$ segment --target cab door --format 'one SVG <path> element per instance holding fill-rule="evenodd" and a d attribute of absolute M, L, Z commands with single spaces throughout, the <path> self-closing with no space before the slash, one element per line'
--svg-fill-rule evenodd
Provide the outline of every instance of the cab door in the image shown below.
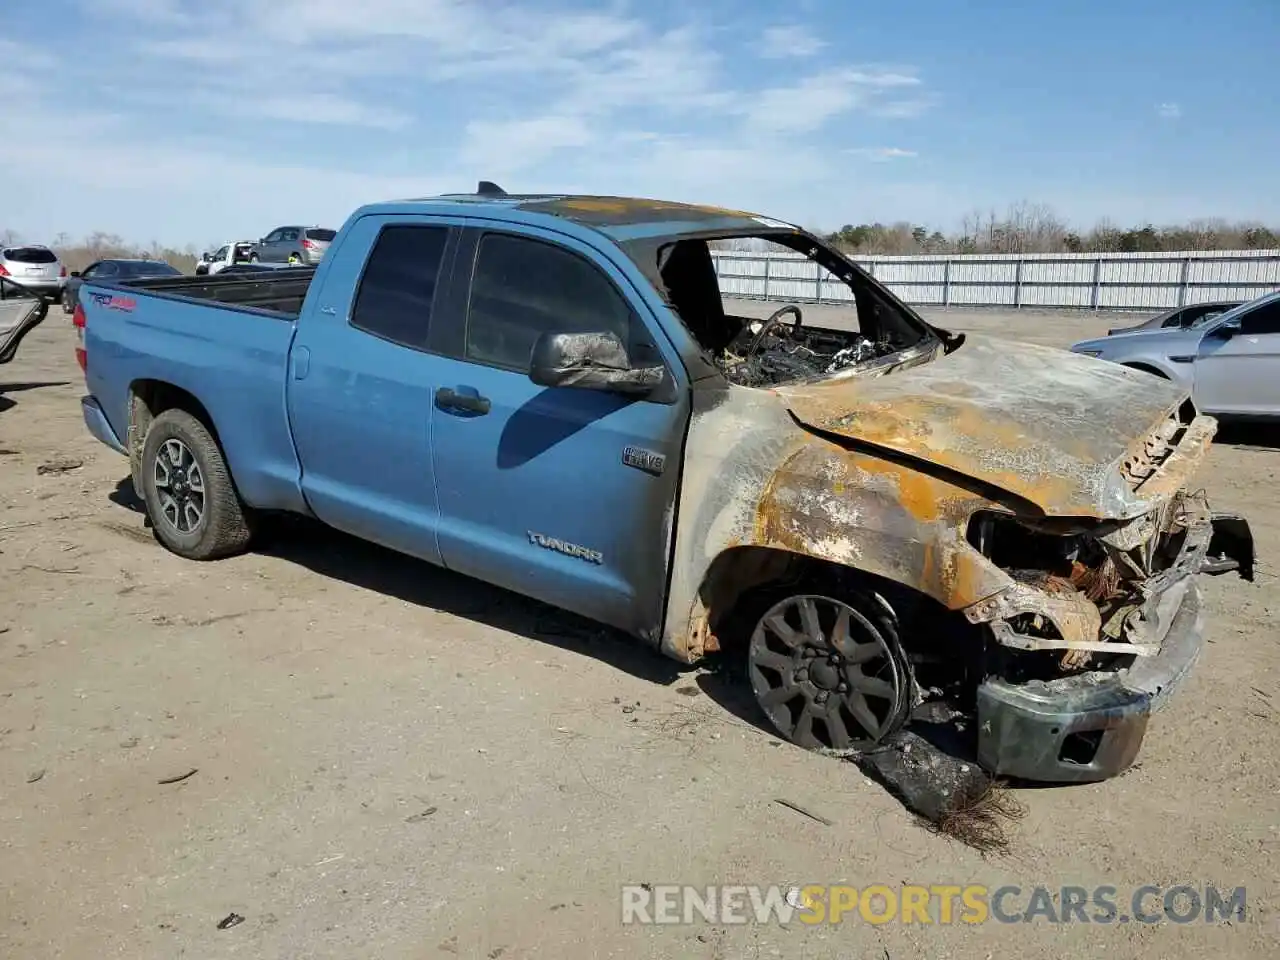
<path fill-rule="evenodd" d="M 441 363 L 431 413 L 432 454 L 440 506 L 439 545 L 445 566 L 644 636 L 661 627 L 676 495 L 690 406 L 682 368 L 629 279 L 602 253 L 561 233 L 517 224 L 485 225 L 473 220 L 460 241 L 453 290 L 462 324 L 437 327 Z M 529 377 L 530 351 L 539 334 L 546 332 L 615 332 L 627 346 L 633 365 L 665 364 L 668 379 L 664 392 L 645 398 L 580 388 L 538 386 Z"/>
<path fill-rule="evenodd" d="M 1280 416 L 1280 297 L 1273 297 L 1223 322 L 1219 319 L 1212 322 L 1200 342 L 1194 368 L 1194 397 L 1196 405 L 1207 412 L 1241 416 Z"/>
<path fill-rule="evenodd" d="M 439 512 L 429 438 L 433 400 L 448 362 L 427 349 L 431 330 L 435 324 L 457 324 L 442 296 L 459 226 L 437 217 L 372 216 L 356 221 L 343 239 L 346 250 L 371 250 L 367 258 L 335 256 L 325 270 L 315 309 L 300 321 L 291 353 L 287 395 L 290 423 L 302 471 L 301 489 L 316 516 L 338 529 L 436 563 L 440 561 L 436 535 Z"/>

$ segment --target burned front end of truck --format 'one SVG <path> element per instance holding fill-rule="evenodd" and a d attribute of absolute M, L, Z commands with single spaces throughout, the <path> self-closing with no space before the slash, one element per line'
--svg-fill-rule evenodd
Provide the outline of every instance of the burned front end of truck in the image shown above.
<path fill-rule="evenodd" d="M 1022 343 L 956 335 L 928 325 L 878 282 L 801 231 L 769 237 L 807 260 L 832 289 L 843 282 L 846 322 L 815 326 L 798 303 L 734 317 L 748 305 L 723 299 L 711 263 L 712 236 L 651 236 L 629 249 L 696 343 L 694 400 L 675 533 L 663 651 L 687 663 L 718 650 L 740 657 L 759 706 L 779 733 L 801 746 L 848 755 L 866 754 L 928 717 L 956 717 L 980 765 L 993 775 L 1045 782 L 1079 782 L 1113 777 L 1133 762 L 1150 715 L 1190 671 L 1203 645 L 1198 575 L 1231 569 L 1252 578 L 1252 542 L 1244 519 L 1215 516 L 1193 481 L 1217 427 L 1170 383 L 1091 358 Z"/>
<path fill-rule="evenodd" d="M 1217 425 L 1185 402 L 1120 465 L 1118 475 L 1142 510 L 1122 519 L 1023 516 L 981 509 L 969 518 L 966 542 L 1009 579 L 1000 590 L 962 609 L 967 620 L 987 631 L 983 676 L 976 689 L 977 751 L 980 764 L 993 773 L 1038 781 L 1076 782 L 1102 779 L 1126 769 L 1137 755 L 1150 715 L 1170 696 L 1198 660 L 1204 640 L 1198 574 L 1234 570 L 1253 580 L 1253 546 L 1247 523 L 1240 517 L 1213 514 L 1203 491 L 1190 492 L 1184 468 L 1199 460 Z"/>

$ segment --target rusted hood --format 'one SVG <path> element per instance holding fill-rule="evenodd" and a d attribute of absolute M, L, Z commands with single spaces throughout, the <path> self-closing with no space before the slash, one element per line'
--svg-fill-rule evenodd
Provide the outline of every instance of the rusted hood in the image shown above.
<path fill-rule="evenodd" d="M 1152 431 L 1185 398 L 1182 390 L 1169 382 L 1101 360 L 1034 345 L 971 336 L 954 352 L 928 363 L 879 376 L 857 376 L 777 390 L 793 414 L 805 425 L 955 472 L 1012 493 L 1051 515 L 1114 517 L 1132 515 L 1141 504 L 1120 477 L 1118 467 L 1127 452 Z"/>

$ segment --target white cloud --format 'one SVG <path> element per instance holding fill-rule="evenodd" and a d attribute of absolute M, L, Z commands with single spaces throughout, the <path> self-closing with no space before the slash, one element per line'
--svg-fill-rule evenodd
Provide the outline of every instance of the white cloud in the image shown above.
<path fill-rule="evenodd" d="M 41 190 L 6 204 L 9 223 L 73 231 L 103 228 L 129 233 L 146 224 L 204 235 L 206 221 L 236 234 L 284 216 L 338 220 L 357 204 L 389 196 L 469 189 L 478 178 L 502 178 L 509 187 L 670 195 L 750 207 L 749 197 L 808 193 L 821 180 L 839 177 L 838 155 L 806 135 L 848 111 L 893 110 L 898 103 L 927 100 L 912 68 L 830 66 L 811 72 L 793 69 L 776 88 L 727 62 L 719 25 L 702 16 L 662 22 L 633 0 L 617 0 L 590 10 L 590 0 L 226 0 L 214 4 L 175 0 L 83 0 L 75 29 L 92 38 L 74 58 L 57 61 L 39 45 L 0 41 L 0 75 L 27 74 L 20 116 L 11 109 L 5 120 L 30 135 L 7 140 L 0 157 Z M 770 55 L 811 55 L 820 40 L 797 24 L 769 28 Z M 213 202 L 210 181 L 230 200 Z M 87 130 L 101 131 L 86 151 Z"/>
<path fill-rule="evenodd" d="M 545 116 L 506 122 L 496 121 L 474 121 L 468 124 L 460 159 L 486 176 L 490 173 L 507 173 L 536 165 L 561 149 L 587 146 L 593 139 L 587 124 L 577 116 Z"/>
<path fill-rule="evenodd" d="M 936 98 L 932 96 L 922 96 L 920 97 L 897 100 L 889 100 L 873 105 L 869 111 L 873 116 L 889 119 L 913 119 L 920 116 L 931 109 L 936 105 Z"/>
<path fill-rule="evenodd" d="M 794 24 L 770 26 L 764 30 L 758 44 L 758 51 L 760 56 L 767 59 L 800 58 L 813 56 L 822 50 L 827 44 L 816 36 L 806 27 Z"/>
<path fill-rule="evenodd" d="M 1156 109 L 1157 113 L 1161 118 L 1170 119 L 1179 119 L 1182 115 L 1182 110 L 1179 104 L 1174 102 L 1165 102 L 1157 105 Z"/>
<path fill-rule="evenodd" d="M 877 147 L 875 148 L 849 148 L 842 152 L 847 154 L 879 162 L 883 162 L 898 159 L 914 158 L 918 156 L 917 151 L 894 147 Z"/>
<path fill-rule="evenodd" d="M 901 72 L 869 71 L 850 68 L 839 68 L 812 75 L 792 86 L 767 89 L 751 95 L 749 103 L 744 109 L 749 125 L 756 129 L 782 133 L 801 133 L 816 130 L 832 117 L 853 109 L 875 105 L 886 90 L 920 85 L 919 78 Z"/>

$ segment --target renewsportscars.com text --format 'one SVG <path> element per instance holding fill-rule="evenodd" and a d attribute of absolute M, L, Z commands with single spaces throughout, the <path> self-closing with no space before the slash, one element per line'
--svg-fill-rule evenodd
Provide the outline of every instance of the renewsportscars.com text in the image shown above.
<path fill-rule="evenodd" d="M 764 886 L 738 885 L 708 886 L 640 884 L 622 887 L 622 920 L 623 924 L 768 923 L 836 924 L 845 922 L 922 924 L 1043 923 L 1127 924 L 1244 922 L 1246 918 L 1246 888 L 1238 887 L 1222 890 L 1212 885 L 1140 886 L 1125 890 L 1112 886 L 1048 886 L 919 884 L 897 885 L 875 884 L 860 888 L 848 885 Z"/>

